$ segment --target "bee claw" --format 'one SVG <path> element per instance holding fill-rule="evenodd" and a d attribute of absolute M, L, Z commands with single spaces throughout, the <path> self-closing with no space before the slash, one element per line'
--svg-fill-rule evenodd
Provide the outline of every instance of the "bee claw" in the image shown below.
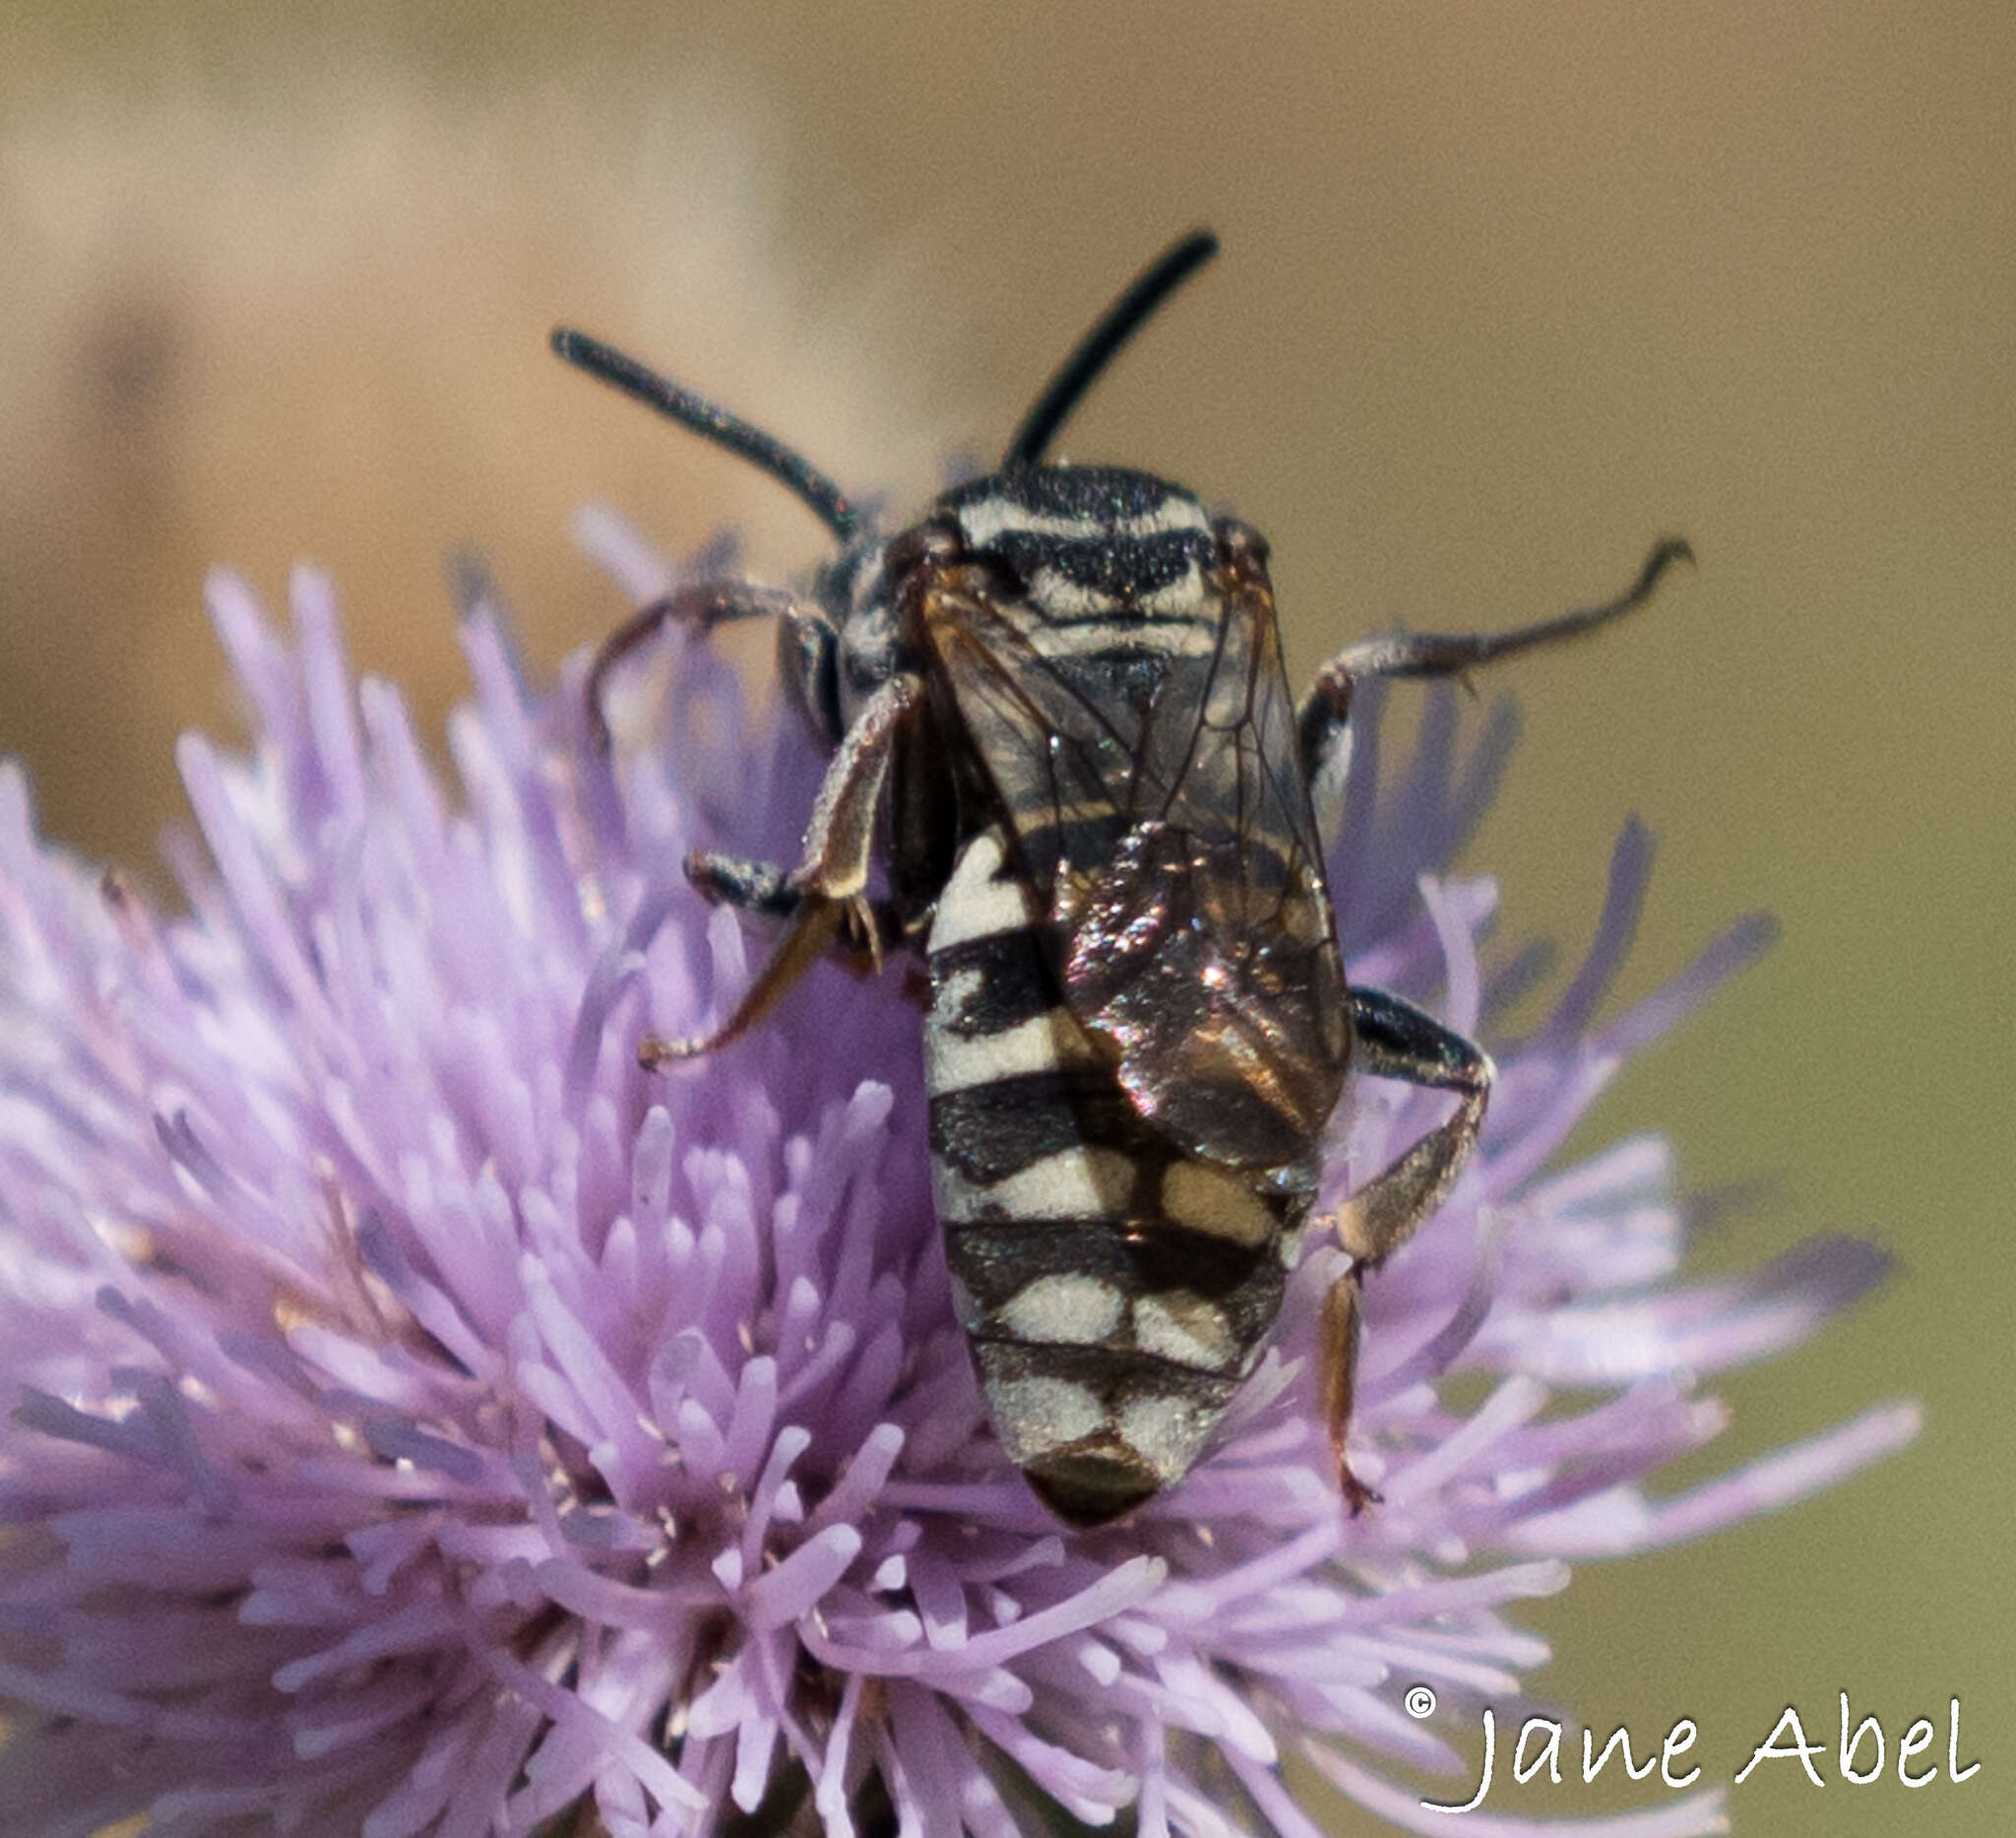
<path fill-rule="evenodd" d="M 704 1055 L 716 1043 L 706 1036 L 661 1037 L 646 1035 L 639 1040 L 637 1049 L 638 1063 L 647 1070 L 660 1071 L 670 1065 Z"/>

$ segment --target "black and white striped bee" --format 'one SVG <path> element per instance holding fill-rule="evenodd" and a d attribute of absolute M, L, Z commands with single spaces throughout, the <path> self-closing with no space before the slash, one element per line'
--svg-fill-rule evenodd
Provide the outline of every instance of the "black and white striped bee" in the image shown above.
<path fill-rule="evenodd" d="M 1044 460 L 1061 423 L 1128 337 L 1218 245 L 1200 231 L 1181 239 L 1141 275 L 1086 337 L 1028 412 L 995 473 L 945 492 L 908 529 L 882 535 L 828 477 L 775 439 L 579 332 L 553 335 L 560 355 L 762 468 L 819 515 L 843 549 L 806 600 L 738 582 L 687 586 L 643 610 L 604 645 L 589 682 L 594 725 L 609 668 L 665 624 L 779 616 L 781 668 L 793 699 L 834 751 L 795 866 L 697 854 L 685 869 L 703 896 L 781 920 L 785 937 L 736 1009 L 711 1037 L 640 1044 L 651 1067 L 714 1049 L 756 1024 L 802 970 L 829 950 L 873 968 L 892 950 L 921 951 L 930 975 L 925 1046 L 935 1199 L 963 1321 L 999 1440 L 1044 1502 L 1080 1526 L 1113 1521 L 1184 1476 L 1265 1347 L 1317 1187 L 1319 1146 L 1350 1067 L 1452 1092 L 1455 1111 L 1356 1193 L 1333 1224 L 1353 1261 L 1324 1308 L 1320 1385 L 1345 1498 L 1355 1513 L 1371 1496 L 1345 1459 L 1360 1284 L 1446 1193 L 1477 1139 L 1493 1074 L 1483 1050 L 1394 994 L 1346 985 L 1309 787 L 1344 736 L 1354 686 L 1372 676 L 1437 677 L 1596 627 L 1641 603 L 1684 544 L 1662 542 L 1618 601 L 1498 635 L 1374 639 L 1338 654 L 1297 706 L 1286 681 L 1264 539 L 1180 487 L 1143 472 Z M 887 896 L 870 898 L 870 869 L 885 810 Z"/>

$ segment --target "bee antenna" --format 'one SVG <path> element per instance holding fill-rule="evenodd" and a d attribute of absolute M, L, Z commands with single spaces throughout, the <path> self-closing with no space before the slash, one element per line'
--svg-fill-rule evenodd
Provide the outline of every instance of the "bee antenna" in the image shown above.
<path fill-rule="evenodd" d="M 657 373 L 629 355 L 578 330 L 562 327 L 551 334 L 552 349 L 561 358 L 758 467 L 789 490 L 819 518 L 844 547 L 861 532 L 862 515 L 835 482 L 794 450 L 722 407 Z"/>
<path fill-rule="evenodd" d="M 1216 255 L 1220 246 L 1216 235 L 1207 229 L 1196 229 L 1181 237 L 1144 270 L 1080 342 L 1023 418 L 1003 457 L 1003 472 L 1038 465 L 1059 428 L 1111 359 L 1141 326 L 1189 276 Z"/>

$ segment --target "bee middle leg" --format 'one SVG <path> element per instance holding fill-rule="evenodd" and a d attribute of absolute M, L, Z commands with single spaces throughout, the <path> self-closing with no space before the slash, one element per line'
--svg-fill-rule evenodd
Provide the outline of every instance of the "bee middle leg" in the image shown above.
<path fill-rule="evenodd" d="M 1404 634 L 1368 639 L 1346 649 L 1320 667 L 1297 712 L 1298 739 L 1305 770 L 1313 779 L 1347 723 L 1355 684 L 1374 677 L 1429 678 L 1464 674 L 1471 668 L 1529 649 L 1584 635 L 1637 608 L 1651 598 L 1661 578 L 1676 562 L 1693 560 L 1692 548 L 1681 539 L 1666 539 L 1655 545 L 1632 585 L 1616 599 L 1503 632 L 1459 635 Z"/>
<path fill-rule="evenodd" d="M 799 865 L 786 872 L 771 864 L 701 855 L 697 884 L 705 896 L 713 886 L 733 904 L 773 908 L 789 919 L 788 931 L 727 1019 L 711 1034 L 671 1039 L 647 1035 L 639 1044 L 639 1060 L 652 1070 L 724 1046 L 766 1017 L 801 974 L 837 943 L 845 951 L 867 951 L 872 966 L 879 967 L 884 920 L 865 894 L 878 804 L 895 737 L 922 702 L 922 679 L 904 672 L 889 679 L 871 696 L 844 736 L 823 781 L 806 832 Z"/>
<path fill-rule="evenodd" d="M 1407 1240 L 1446 1194 L 1476 1145 L 1496 1069 L 1481 1047 L 1402 998 L 1374 987 L 1353 988 L 1350 1003 L 1356 1071 L 1458 1094 L 1457 1110 L 1352 1196 L 1334 1219 L 1340 1242 L 1353 1261 L 1326 1295 L 1320 1326 L 1319 1389 L 1342 1490 L 1354 1516 L 1377 1496 L 1350 1469 L 1345 1443 L 1354 1391 L 1362 1278 Z"/>

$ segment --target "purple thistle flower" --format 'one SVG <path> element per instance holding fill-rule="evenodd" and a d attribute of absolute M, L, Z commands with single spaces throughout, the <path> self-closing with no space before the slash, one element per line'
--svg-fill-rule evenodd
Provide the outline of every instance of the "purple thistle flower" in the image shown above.
<path fill-rule="evenodd" d="M 1827 1486 L 1912 1435 L 1914 1410 L 1892 1406 L 1675 1498 L 1642 1483 L 1722 1426 L 1695 1377 L 1789 1347 L 1882 1276 L 1879 1252 L 1829 1237 L 1739 1281 L 1679 1285 L 1686 1227 L 1665 1142 L 1640 1136 L 1565 1171 L 1548 1158 L 1622 1061 L 1759 949 L 1768 928 L 1740 923 L 1657 995 L 1591 1031 L 1643 897 L 1650 846 L 1625 830 L 1596 944 L 1548 1022 L 1510 1045 L 1480 1151 L 1438 1215 L 1369 1287 L 1354 1459 L 1384 1504 L 1348 1519 L 1308 1393 L 1316 1306 L 1340 1253 L 1305 1257 L 1271 1353 L 1206 1462 L 1121 1527 L 1071 1534 L 1046 1515 L 993 1442 L 957 1326 L 929 1200 L 916 1015 L 895 986 L 820 970 L 747 1042 L 666 1078 L 637 1067 L 639 1033 L 688 1033 L 731 1003 L 753 968 L 741 923 L 689 896 L 677 864 L 696 845 L 790 857 L 821 765 L 789 721 L 746 716 L 739 683 L 703 646 L 671 643 L 614 772 L 587 744 L 579 659 L 548 694 L 525 688 L 498 621 L 478 603 L 464 628 L 476 698 L 450 725 L 458 792 L 436 780 L 395 688 L 351 679 L 327 583 L 298 573 L 289 645 L 234 579 L 212 584 L 212 612 L 254 721 L 247 757 L 188 737 L 180 763 L 206 845 L 175 858 L 189 913 L 172 919 L 35 838 L 20 773 L 0 769 L 0 1363 L 13 1409 L 0 1469 L 0 1692 L 15 1730 L 0 1754 L 0 1829 L 62 1838 L 144 1812 L 153 1838 L 258 1832 L 445 1838 L 564 1830 L 702 1834 L 761 1805 L 796 1829 L 1009 1838 L 1059 1808 L 1094 1826 L 1132 1806 L 1139 1833 L 1312 1835 L 1276 1765 L 1295 1753 L 1400 1827 L 1447 1830 L 1377 1763 L 1453 1771 L 1458 1754 L 1400 1701 L 1419 1681 L 1467 1719 L 1546 1656 L 1515 1606 L 1564 1587 L 1572 1555 L 1625 1553 L 1695 1536 Z M 1442 696 L 1402 784 L 1374 785 L 1378 746 L 1360 735 L 1333 870 L 1352 969 L 1488 1032 L 1521 976 L 1480 967 L 1492 887 L 1437 874 L 1487 799 L 1512 738 L 1502 713 L 1466 757 Z M 1422 1130 L 1436 1101 L 1366 1080 L 1335 1125 L 1327 1205 Z M 1723 1829 L 1719 1793 L 1579 1828 L 1644 1838 Z M 599 516 L 590 543 L 640 598 L 669 577 L 636 538 Z M 1452 1370 L 1493 1380 L 1467 1414 L 1437 1395 Z M 1542 1420 L 1552 1386 L 1594 1389 L 1604 1401 Z"/>

